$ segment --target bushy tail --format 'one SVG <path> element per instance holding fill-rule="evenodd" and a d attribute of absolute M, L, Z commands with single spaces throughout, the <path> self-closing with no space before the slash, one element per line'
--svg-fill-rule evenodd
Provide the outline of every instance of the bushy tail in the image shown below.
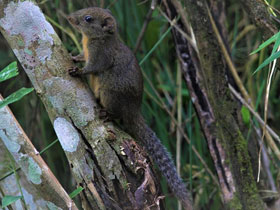
<path fill-rule="evenodd" d="M 179 176 L 177 172 L 174 164 L 170 156 L 165 147 L 161 144 L 160 140 L 156 137 L 155 133 L 148 127 L 143 118 L 141 114 L 136 117 L 132 117 L 124 122 L 127 128 L 129 133 L 137 140 L 142 142 L 145 147 L 148 151 L 149 154 L 157 165 L 163 175 L 167 180 L 168 185 L 177 198 L 181 201 L 183 206 L 185 210 L 192 210 L 192 200 L 190 195 L 187 190 L 185 185 Z"/>

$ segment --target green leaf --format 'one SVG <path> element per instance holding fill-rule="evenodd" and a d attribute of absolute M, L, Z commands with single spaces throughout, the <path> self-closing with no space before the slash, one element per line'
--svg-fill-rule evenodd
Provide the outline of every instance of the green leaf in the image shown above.
<path fill-rule="evenodd" d="M 275 53 L 277 50 L 280 44 L 280 33 L 278 33 L 278 35 L 276 37 L 276 41 L 273 48 L 271 55 Z"/>
<path fill-rule="evenodd" d="M 158 84 L 158 87 L 168 92 L 172 91 L 171 90 L 171 87 L 168 85 L 164 84 L 160 84 L 159 86 Z"/>
<path fill-rule="evenodd" d="M 254 51 L 250 53 L 250 55 L 254 54 L 258 52 L 269 45 L 273 42 L 276 41 L 277 37 L 280 33 L 280 30 L 279 32 L 275 34 L 270 38 L 263 43 Z"/>
<path fill-rule="evenodd" d="M 273 54 L 264 61 L 256 70 L 253 74 L 257 73 L 258 71 L 267 65 L 274 60 L 280 57 L 280 51 L 277 52 Z"/>
<path fill-rule="evenodd" d="M 84 190 L 84 188 L 80 186 L 78 188 L 71 193 L 69 195 L 70 198 L 72 199 L 76 196 L 82 191 Z"/>
<path fill-rule="evenodd" d="M 6 195 L 8 196 L 3 197 L 2 202 L 2 208 L 4 208 L 13 203 L 22 198 L 22 196 L 12 196 Z"/>
<path fill-rule="evenodd" d="M 159 11 L 160 10 L 154 10 L 152 14 L 152 18 L 157 18 L 161 15 L 158 14 L 160 14 Z"/>
<path fill-rule="evenodd" d="M 250 112 L 248 108 L 244 106 L 242 106 L 241 111 L 241 113 L 243 121 L 246 125 L 248 125 L 250 121 Z"/>
<path fill-rule="evenodd" d="M 169 85 L 161 84 L 159 85 L 158 86 L 158 87 L 170 93 L 172 90 L 172 89 Z M 185 88 L 183 88 L 182 91 L 182 96 L 189 96 L 189 93 L 187 89 Z"/>
<path fill-rule="evenodd" d="M 140 66 L 142 66 L 142 65 L 153 52 L 160 44 L 169 33 L 171 31 L 172 27 L 171 25 L 160 38 L 157 42 L 152 48 L 144 57 L 139 63 Z"/>
<path fill-rule="evenodd" d="M 15 62 L 17 61 L 13 62 L 3 69 L 0 73 L 0 82 L 7 80 L 13 77 L 18 75 L 18 73 L 17 62 Z"/>
<path fill-rule="evenodd" d="M 21 89 L 13 93 L 6 98 L 2 101 L 0 103 L 0 109 L 5 106 L 12 103 L 17 101 L 21 99 L 21 98 L 34 90 L 34 88 L 21 88 Z"/>

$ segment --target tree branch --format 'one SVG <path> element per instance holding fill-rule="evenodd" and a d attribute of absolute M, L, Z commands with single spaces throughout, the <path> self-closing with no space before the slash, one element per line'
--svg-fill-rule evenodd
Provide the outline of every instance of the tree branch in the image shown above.
<path fill-rule="evenodd" d="M 249 17 L 254 24 L 255 25 L 256 25 L 263 34 L 265 40 L 269 38 L 273 35 L 278 32 L 277 28 L 275 24 L 270 16 L 266 7 L 263 1 L 255 0 L 240 0 L 240 2 L 243 6 L 244 4 L 244 8 L 248 14 Z"/>
<path fill-rule="evenodd" d="M 24 193 L 24 201 L 32 202 L 27 205 L 39 205 L 47 209 L 51 204 L 63 209 L 68 208 L 75 210 L 78 209 L 75 204 L 70 198 L 43 160 L 14 117 L 12 113 L 8 107 L 3 107 L 5 108 L 0 109 L 0 138 L 13 157 L 16 162 L 21 168 L 25 175 L 21 182 L 25 183 L 24 188 L 26 193 Z M 27 199 L 30 193 L 34 198 L 33 200 Z M 0 101 L 4 100 L 3 99 L 0 94 Z"/>
<path fill-rule="evenodd" d="M 252 173 L 252 168 L 249 157 L 245 140 L 242 135 L 235 117 L 237 108 L 235 103 L 229 94 L 226 76 L 226 64 L 223 60 L 223 56 L 212 28 L 206 9 L 206 1 L 190 0 L 186 0 L 187 11 L 194 33 L 199 55 L 193 50 L 187 40 L 174 28 L 173 35 L 176 45 L 176 49 L 186 81 L 189 90 L 196 110 L 198 114 L 203 131 L 207 140 L 210 152 L 213 159 L 218 176 L 225 203 L 229 209 L 264 209 L 264 204 L 258 194 L 256 185 Z M 165 4 L 168 14 L 171 20 L 178 15 L 178 3 L 176 7 L 171 0 L 165 0 Z M 188 25 L 184 24 L 184 18 L 177 22 L 181 29 L 189 34 Z"/>

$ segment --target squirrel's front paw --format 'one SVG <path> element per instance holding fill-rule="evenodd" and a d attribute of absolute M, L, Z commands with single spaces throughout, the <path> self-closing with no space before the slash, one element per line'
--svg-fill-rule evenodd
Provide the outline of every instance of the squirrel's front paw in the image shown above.
<path fill-rule="evenodd" d="M 78 67 L 72 67 L 68 69 L 68 71 L 71 76 L 75 76 L 79 75 L 79 71 L 80 71 Z"/>
<path fill-rule="evenodd" d="M 85 55 L 81 54 L 74 56 L 71 54 L 70 55 L 73 62 L 84 62 L 85 60 L 84 56 Z"/>

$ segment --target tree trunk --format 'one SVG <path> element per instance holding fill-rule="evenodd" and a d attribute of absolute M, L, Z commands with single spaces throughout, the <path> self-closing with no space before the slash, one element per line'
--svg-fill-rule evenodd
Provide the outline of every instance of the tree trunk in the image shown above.
<path fill-rule="evenodd" d="M 202 128 L 208 143 L 209 149 L 215 165 L 224 199 L 225 204 L 228 209 L 265 209 L 265 206 L 257 190 L 257 186 L 252 173 L 252 167 L 248 153 L 247 143 L 240 130 L 237 119 L 238 113 L 237 103 L 230 94 L 226 72 L 226 65 L 225 61 L 208 16 L 206 1 L 186 0 L 187 15 L 190 19 L 190 22 L 196 39 L 197 53 L 181 32 L 174 28 L 173 31 L 173 36 L 175 40 L 177 54 L 181 63 L 181 67 L 185 77 L 187 85 L 191 95 L 194 106 L 199 117 Z M 176 0 L 165 0 L 165 6 L 171 19 L 180 14 L 181 18 L 178 22 L 178 26 L 187 34 L 191 34 L 190 27 L 186 20 L 185 14 Z"/>

